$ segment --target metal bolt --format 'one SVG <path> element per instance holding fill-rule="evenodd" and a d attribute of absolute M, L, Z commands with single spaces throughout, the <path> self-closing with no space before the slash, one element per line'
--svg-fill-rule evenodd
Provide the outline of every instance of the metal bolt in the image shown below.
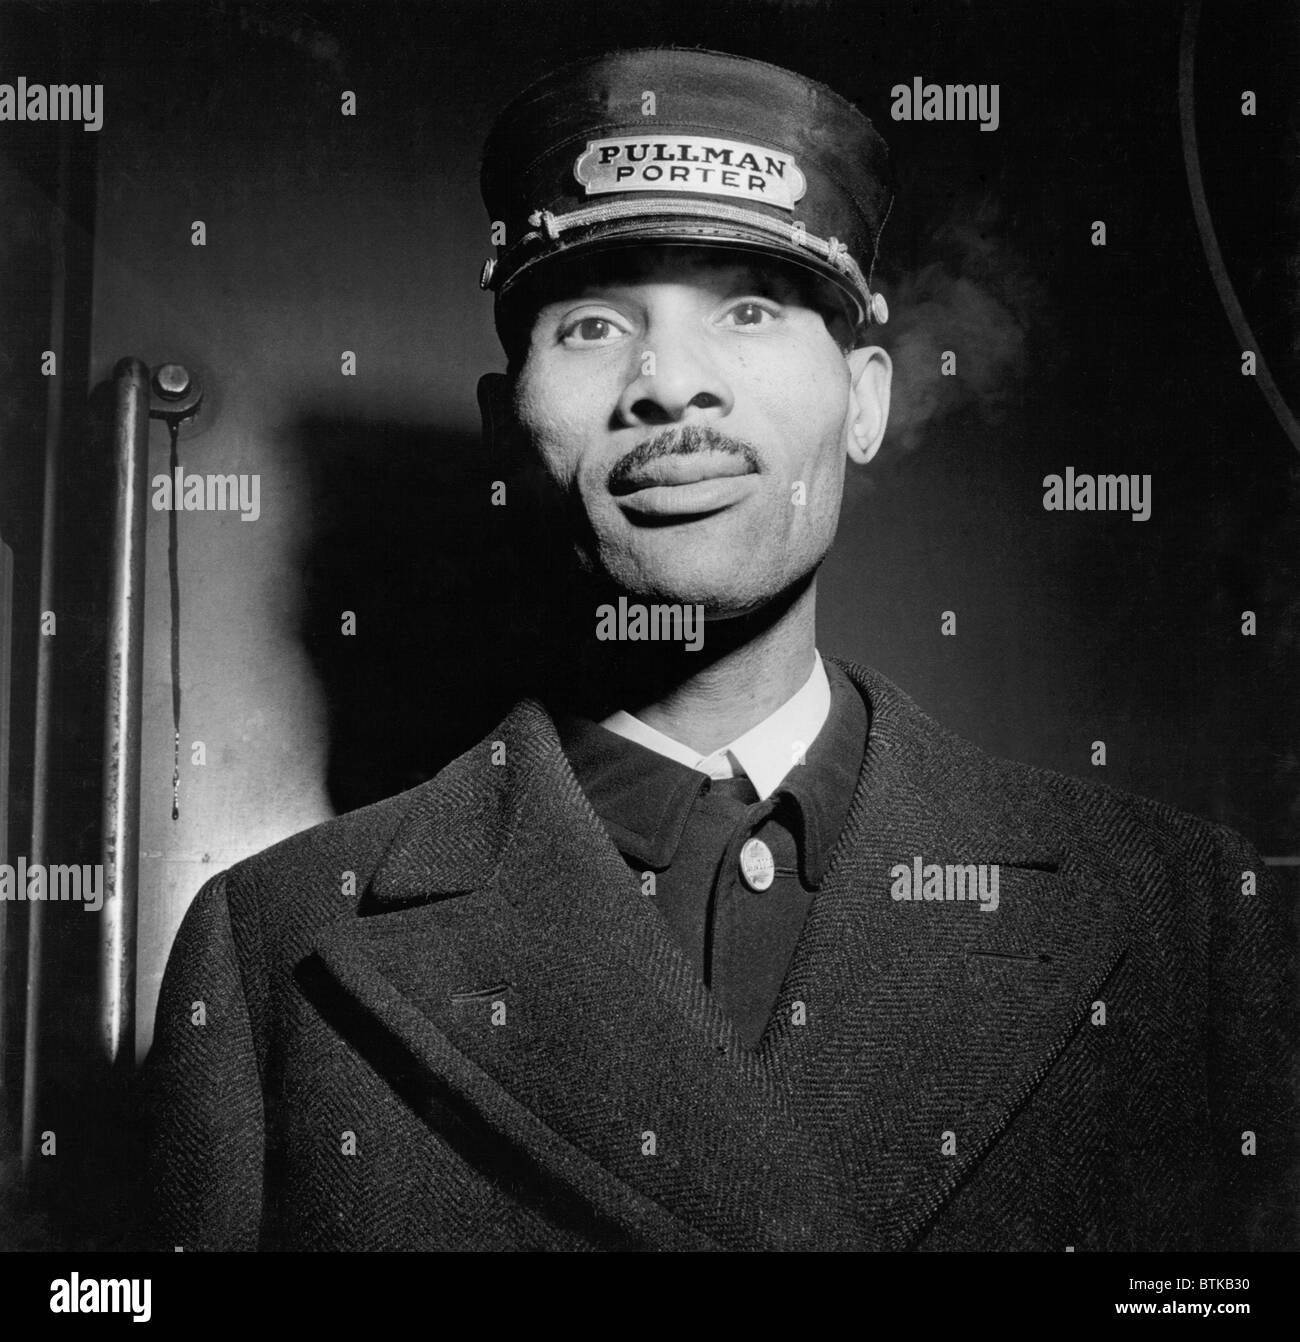
<path fill-rule="evenodd" d="M 161 365 L 155 374 L 153 379 L 154 389 L 158 396 L 166 400 L 178 400 L 184 397 L 190 389 L 190 375 L 184 366 L 172 363 Z"/>

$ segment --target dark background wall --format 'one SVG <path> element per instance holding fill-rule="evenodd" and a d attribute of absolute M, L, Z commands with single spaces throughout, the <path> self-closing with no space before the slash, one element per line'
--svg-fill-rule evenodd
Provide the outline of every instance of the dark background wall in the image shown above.
<path fill-rule="evenodd" d="M 1142 793 L 1239 827 L 1270 856 L 1297 854 L 1297 671 L 1300 456 L 1242 364 L 1196 232 L 1178 127 L 1179 4 L 956 4 L 456 2 L 422 5 L 14 5 L 3 16 L 14 32 L 69 27 L 83 79 L 105 83 L 105 127 L 79 139 L 94 255 L 75 336 L 85 345 L 60 574 L 77 619 L 60 638 L 62 785 L 68 798 L 96 788 L 103 631 L 95 622 L 109 492 L 96 390 L 122 355 L 192 363 L 206 378 L 207 408 L 179 439 L 186 470 L 260 473 L 262 518 L 188 512 L 178 519 L 183 761 L 179 820 L 171 819 L 172 743 L 166 515 L 150 514 L 141 854 L 139 1049 L 147 1048 L 159 979 L 179 917 L 208 875 L 305 825 L 421 781 L 487 730 L 525 685 L 539 581 L 505 511 L 487 506 L 495 466 L 479 442 L 475 379 L 503 365 L 477 275 L 490 246 L 477 188 L 478 148 L 494 113 L 527 79 L 573 57 L 624 44 L 699 44 L 775 60 L 830 83 L 874 118 L 895 151 L 902 192 L 887 230 L 880 282 L 894 314 L 884 336 L 897 364 L 894 423 L 878 461 L 850 478 L 838 541 L 820 582 L 821 650 L 874 663 L 939 719 L 994 752 Z M 1196 118 L 1211 209 L 1232 280 L 1283 393 L 1298 406 L 1296 16 L 1217 0 L 1205 7 L 1197 49 Z M 8 495 L 0 527 L 25 539 L 18 570 L 28 605 L 42 392 L 28 356 L 47 318 L 38 274 L 5 335 Z M 88 916 L 56 934 L 60 993 L 45 1105 L 71 1132 L 84 1122 L 83 1037 L 94 978 Z M 930 82 L 999 83 L 1001 125 L 891 122 L 889 88 L 918 74 Z M 1042 477 L 1065 470 L 1152 475 L 1153 517 L 1043 511 Z M 0 124 L 8 190 L 39 202 L 52 190 L 40 128 Z M 53 1192 L 50 1237 L 94 1236 L 104 1209 Z M 60 861 L 98 861 L 92 807 L 68 805 Z M 5 260 L 40 252 L 40 227 L 5 213 Z M 25 68 L 5 50 L 0 79 L 46 79 L 40 40 Z M 167 433 L 153 426 L 151 473 L 167 469 Z M 942 350 L 957 353 L 958 377 L 939 376 Z M 1257 91 L 1259 115 L 1241 116 L 1241 90 Z M 356 92 L 358 116 L 340 116 L 341 91 Z M 941 612 L 956 612 L 957 637 L 940 635 Z M 1089 763 L 1095 739 L 1109 748 L 1104 770 Z M 341 612 L 356 612 L 357 636 L 340 635 Z M 1245 609 L 1258 614 L 1258 636 L 1240 634 Z M 342 351 L 356 352 L 357 376 L 340 375 Z M 192 221 L 206 223 L 207 246 L 191 246 Z M 1091 245 L 1093 221 L 1106 221 L 1107 246 Z"/>

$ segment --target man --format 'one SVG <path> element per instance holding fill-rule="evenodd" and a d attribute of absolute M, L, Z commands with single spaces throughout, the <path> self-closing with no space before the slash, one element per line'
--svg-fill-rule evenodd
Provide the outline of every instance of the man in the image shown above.
<path fill-rule="evenodd" d="M 560 70 L 515 99 L 492 131 L 482 177 L 499 253 L 485 268 L 510 369 L 480 387 L 493 438 L 539 462 L 575 557 L 568 603 L 583 618 L 565 684 L 520 704 L 479 744 L 423 786 L 295 837 L 209 881 L 185 918 L 162 991 L 148 1076 L 153 1116 L 153 1239 L 165 1248 L 1150 1249 L 1282 1246 L 1291 1242 L 1290 994 L 1284 923 L 1259 858 L 1233 833 L 1159 805 L 988 757 L 933 723 L 882 676 L 817 653 L 815 573 L 834 536 L 846 466 L 871 461 L 886 430 L 891 368 L 873 333 L 888 313 L 870 278 L 890 198 L 886 147 L 865 117 L 829 90 L 779 68 L 720 54 L 672 49 L 617 53 Z"/>

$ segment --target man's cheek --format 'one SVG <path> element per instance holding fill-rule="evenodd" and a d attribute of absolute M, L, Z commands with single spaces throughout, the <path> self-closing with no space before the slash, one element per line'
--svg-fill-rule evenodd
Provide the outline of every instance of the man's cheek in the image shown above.
<path fill-rule="evenodd" d="M 573 439 L 561 433 L 548 432 L 539 445 L 539 454 L 544 470 L 556 488 L 565 493 L 571 492 L 575 486 L 581 454 L 573 448 Z"/>
<path fill-rule="evenodd" d="M 782 488 L 786 490 L 785 501 L 792 510 L 816 511 L 829 505 L 839 496 L 839 461 L 831 459 L 831 448 L 824 444 L 821 449 L 811 453 L 802 460 L 791 462 L 783 473 Z"/>

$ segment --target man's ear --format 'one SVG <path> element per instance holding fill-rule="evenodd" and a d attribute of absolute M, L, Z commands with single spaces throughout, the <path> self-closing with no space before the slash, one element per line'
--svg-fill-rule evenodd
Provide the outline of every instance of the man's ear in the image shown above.
<path fill-rule="evenodd" d="M 851 459 L 861 465 L 870 462 L 879 450 L 887 426 L 892 378 L 892 362 L 888 353 L 878 345 L 852 349 L 846 356 L 851 375 L 847 451 Z"/>

